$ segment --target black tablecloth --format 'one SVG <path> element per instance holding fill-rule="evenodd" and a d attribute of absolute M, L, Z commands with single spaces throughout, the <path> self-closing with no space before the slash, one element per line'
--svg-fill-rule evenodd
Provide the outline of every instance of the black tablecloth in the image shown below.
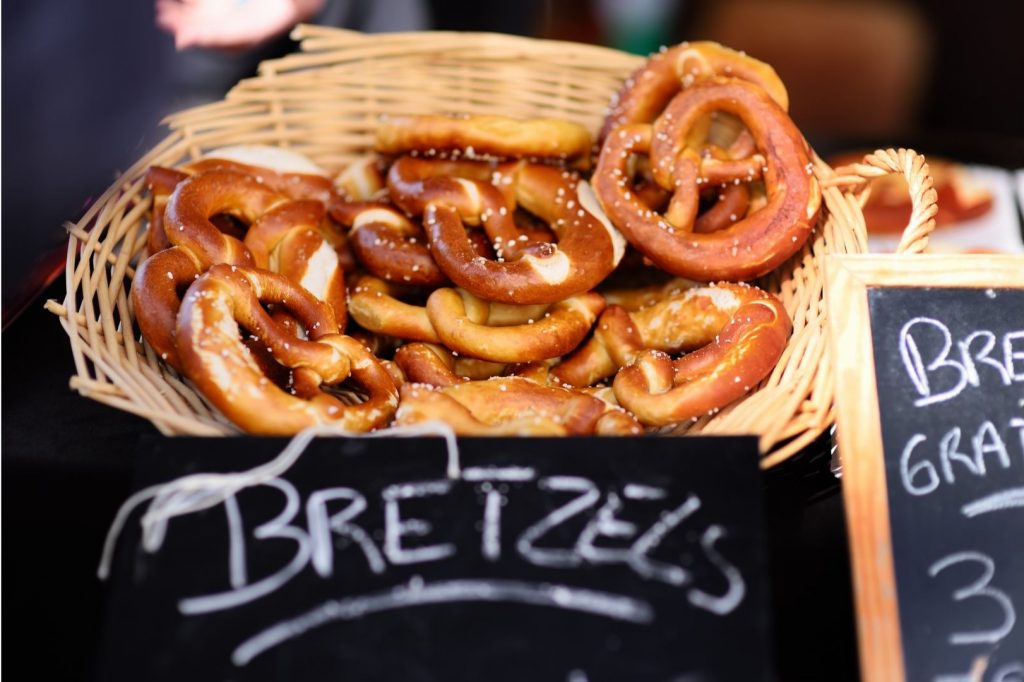
<path fill-rule="evenodd" d="M 83 398 L 69 388 L 68 381 L 74 370 L 69 344 L 57 318 L 41 308 L 46 298 L 63 298 L 63 281 L 56 283 L 2 334 L 2 470 L 3 552 L 3 672 L 30 671 L 33 679 L 93 680 L 97 635 L 102 626 L 104 586 L 94 577 L 105 532 L 117 508 L 131 491 L 132 455 L 142 435 L 157 436 L 156 430 L 146 421 Z M 765 474 L 766 513 L 771 561 L 777 678 L 783 680 L 857 680 L 856 655 L 850 577 L 842 503 L 837 481 L 829 473 L 828 439 L 824 437 L 789 462 Z M 742 642 L 727 643 L 742 656 Z"/>

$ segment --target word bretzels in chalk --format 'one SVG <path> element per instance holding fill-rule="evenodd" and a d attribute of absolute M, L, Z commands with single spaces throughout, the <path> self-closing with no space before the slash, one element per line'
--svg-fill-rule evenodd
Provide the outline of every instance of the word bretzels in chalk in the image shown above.
<path fill-rule="evenodd" d="M 604 216 L 585 183 L 567 171 L 538 164 L 517 164 L 498 184 L 514 192 L 515 205 L 508 205 L 502 191 L 488 182 L 431 174 L 422 161 L 406 157 L 395 162 L 389 171 L 388 183 L 394 202 L 409 212 L 423 211 L 423 223 L 435 262 L 455 284 L 486 300 L 519 304 L 552 303 L 594 287 L 615 268 L 624 251 L 624 242 Z M 512 216 L 517 206 L 545 222 L 557 237 L 557 243 L 542 242 L 512 249 L 508 241 L 528 240 Z M 491 239 L 499 258 L 493 260 L 477 255 L 467 234 L 465 225 L 481 223 Z"/>
<path fill-rule="evenodd" d="M 808 147 L 788 115 L 759 88 L 739 80 L 711 80 L 696 85 L 678 94 L 655 124 L 619 126 L 604 144 L 593 180 L 594 189 L 607 214 L 633 246 L 659 267 L 673 274 L 701 281 L 724 279 L 747 280 L 764 275 L 780 265 L 804 245 L 817 219 L 821 198 Z M 737 183 L 762 178 L 768 198 L 764 206 L 727 227 L 706 234 L 693 231 L 698 207 L 701 184 Z M 712 111 L 735 113 L 752 132 L 759 154 L 743 160 L 704 159 L 686 144 L 687 133 L 701 117 Z M 632 194 L 630 187 L 629 159 L 633 153 L 650 153 L 655 180 L 674 193 L 665 217 L 655 213 Z"/>
<path fill-rule="evenodd" d="M 621 124 L 652 123 L 663 111 L 671 99 L 682 90 L 702 81 L 717 76 L 741 79 L 758 85 L 784 110 L 788 110 L 788 95 L 784 85 L 772 67 L 743 53 L 710 41 L 686 42 L 653 55 L 625 81 L 622 88 L 615 96 L 607 114 L 599 138 L 602 142 Z"/>
<path fill-rule="evenodd" d="M 366 431 L 388 423 L 398 405 L 398 392 L 387 370 L 356 340 L 340 334 L 329 306 L 283 276 L 261 270 L 220 264 L 212 267 L 188 288 L 178 316 L 176 333 L 178 352 L 185 373 L 200 392 L 233 422 L 249 433 L 268 435 L 291 435 L 309 426 L 328 423 L 354 431 Z M 241 340 L 241 327 L 267 347 L 276 362 L 297 371 L 296 395 L 291 395 L 274 385 L 264 374 Z M 370 395 L 365 403 L 350 405 L 321 389 L 325 386 L 336 386 L 350 377 Z M 287 311 L 302 325 L 308 338 L 300 338 L 272 318 L 262 306 L 270 304 Z"/>
<path fill-rule="evenodd" d="M 592 340 L 550 371 L 557 380 L 573 386 L 588 386 L 615 374 L 613 389 L 618 402 L 648 426 L 662 426 L 710 413 L 745 395 L 767 376 L 782 355 L 793 325 L 781 302 L 769 293 L 748 285 L 723 283 L 708 287 L 685 288 L 655 304 L 632 313 L 617 305 L 609 306 L 598 321 Z M 691 351 L 674 362 L 667 353 Z"/>
<path fill-rule="evenodd" d="M 414 116 L 390 117 L 383 119 L 377 129 L 376 148 L 379 153 L 397 155 L 409 153 L 415 155 L 473 159 L 486 158 L 514 158 L 543 159 L 586 165 L 590 156 L 592 142 L 589 132 L 579 124 L 557 119 L 533 119 L 523 120 L 500 116 L 464 116 L 420 115 Z"/>

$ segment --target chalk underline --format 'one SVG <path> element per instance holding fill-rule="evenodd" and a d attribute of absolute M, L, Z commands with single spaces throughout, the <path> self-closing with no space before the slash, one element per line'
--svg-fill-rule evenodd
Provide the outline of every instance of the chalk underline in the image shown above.
<path fill-rule="evenodd" d="M 1024 507 L 1024 487 L 1012 488 L 983 497 L 973 502 L 964 505 L 961 510 L 966 517 L 971 518 L 986 513 L 1017 507 Z"/>
<path fill-rule="evenodd" d="M 649 603 L 622 595 L 557 584 L 501 580 L 460 579 L 456 580 L 404 585 L 369 594 L 341 599 L 333 599 L 290 619 L 282 621 L 252 636 L 237 647 L 232 654 L 232 662 L 237 666 L 244 666 L 261 654 L 315 628 L 337 621 L 350 621 L 387 610 L 454 602 L 504 602 L 565 609 L 640 624 L 650 623 L 654 618 L 654 611 Z"/>

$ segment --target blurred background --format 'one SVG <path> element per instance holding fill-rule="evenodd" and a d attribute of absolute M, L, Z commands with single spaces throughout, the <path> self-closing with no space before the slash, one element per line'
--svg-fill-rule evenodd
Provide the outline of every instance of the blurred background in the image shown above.
<path fill-rule="evenodd" d="M 686 39 L 713 39 L 773 64 L 790 90 L 792 116 L 821 156 L 885 145 L 910 146 L 929 154 L 1010 168 L 1024 167 L 1024 3 L 1001 0 L 640 0 L 503 0 L 446 2 L 439 0 L 96 0 L 86 3 L 75 0 L 7 0 L 2 7 L 3 138 L 2 143 L 2 288 L 4 325 L 63 263 L 64 221 L 75 220 L 120 172 L 166 134 L 159 122 L 169 112 L 219 98 L 239 79 L 254 74 L 258 62 L 296 49 L 286 31 L 298 20 L 370 31 L 438 29 L 492 31 L 601 44 L 643 54 Z M 271 27 L 272 36 L 252 38 Z"/>

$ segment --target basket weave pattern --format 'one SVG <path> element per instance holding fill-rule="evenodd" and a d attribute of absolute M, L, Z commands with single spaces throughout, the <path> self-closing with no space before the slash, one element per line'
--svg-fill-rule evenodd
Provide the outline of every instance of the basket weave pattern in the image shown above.
<path fill-rule="evenodd" d="M 124 173 L 79 222 L 71 226 L 66 272 L 67 296 L 62 304 L 51 302 L 69 337 L 76 367 L 70 386 L 84 395 L 146 418 L 165 434 L 228 435 L 238 432 L 142 343 L 135 328 L 128 294 L 135 267 L 147 254 L 145 247 L 150 201 L 143 181 L 149 165 L 176 166 L 219 146 L 269 143 L 299 151 L 333 174 L 372 149 L 375 128 L 381 115 L 429 113 L 503 114 L 508 116 L 561 118 L 578 122 L 596 134 L 611 96 L 642 60 L 638 57 L 599 47 L 490 34 L 416 33 L 368 36 L 350 31 L 304 26 L 296 30 L 303 51 L 261 66 L 260 75 L 237 85 L 224 100 L 173 115 L 167 121 L 172 133 Z M 759 283 L 780 297 L 794 321 L 793 337 L 773 373 L 746 399 L 672 433 L 753 433 L 759 435 L 766 467 L 782 461 L 816 438 L 832 421 L 833 390 L 823 298 L 822 260 L 825 254 L 866 252 L 866 233 L 860 208 L 866 196 L 866 178 L 897 171 L 909 177 L 915 210 L 903 250 L 922 250 L 934 209 L 934 194 L 924 159 L 906 150 L 877 153 L 838 174 L 816 157 L 814 171 L 823 189 L 823 208 L 818 227 L 802 251 Z"/>

